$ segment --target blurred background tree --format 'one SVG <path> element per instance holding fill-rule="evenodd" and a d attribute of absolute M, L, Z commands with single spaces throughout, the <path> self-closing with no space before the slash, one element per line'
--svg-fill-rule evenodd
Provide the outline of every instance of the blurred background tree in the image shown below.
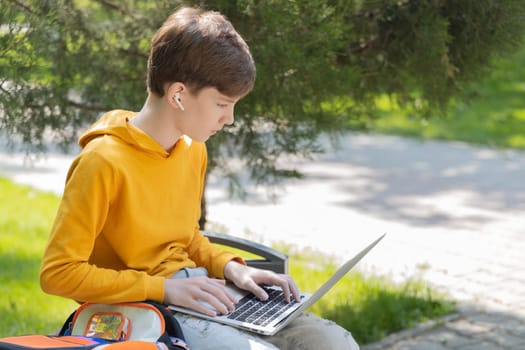
<path fill-rule="evenodd" d="M 386 95 L 418 117 L 425 118 L 445 110 L 464 85 L 483 76 L 494 58 L 512 52 L 521 44 L 525 27 L 525 2 L 520 0 L 235 0 L 168 1 L 125 0 L 3 0 L 0 5 L 0 128 L 10 140 L 22 143 L 28 152 L 43 151 L 51 144 L 70 145 L 86 127 L 105 111 L 116 108 L 139 110 L 146 96 L 145 79 L 149 42 L 154 32 L 174 9 L 182 4 L 197 5 L 224 13 L 249 44 L 257 65 L 258 75 L 254 91 L 239 103 L 236 109 L 236 124 L 208 141 L 210 159 L 209 170 L 231 179 L 232 189 L 239 189 L 236 175 L 241 168 L 257 183 L 274 183 L 285 177 L 301 176 L 292 168 L 287 168 L 279 159 L 287 155 L 309 156 L 323 150 L 318 138 L 322 134 L 334 136 L 345 130 L 366 129 L 374 114 L 374 102 L 377 97 Z"/>

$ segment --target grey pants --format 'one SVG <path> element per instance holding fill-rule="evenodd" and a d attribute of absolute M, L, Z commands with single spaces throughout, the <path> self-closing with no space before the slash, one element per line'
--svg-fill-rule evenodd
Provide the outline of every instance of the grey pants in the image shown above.
<path fill-rule="evenodd" d="M 210 321 L 187 315 L 176 313 L 175 315 L 181 326 L 188 344 L 192 349 L 205 350 L 209 349 L 218 350 L 273 350 L 277 349 L 286 350 L 318 350 L 322 349 L 347 350 L 359 350 L 359 346 L 348 331 L 333 322 L 318 317 L 308 313 L 304 313 L 298 317 L 274 336 L 262 336 Z M 197 269 L 184 269 L 175 274 L 172 278 L 181 278 L 207 275 L 206 269 L 199 268 Z"/>
<path fill-rule="evenodd" d="M 308 313 L 304 313 L 275 335 L 266 337 L 239 330 L 232 327 L 182 314 L 175 315 L 181 326 L 188 344 L 192 349 L 205 350 L 242 350 L 246 349 L 255 350 L 273 350 L 277 349 L 286 350 L 359 350 L 359 347 L 349 332 L 332 322 L 320 318 Z"/>

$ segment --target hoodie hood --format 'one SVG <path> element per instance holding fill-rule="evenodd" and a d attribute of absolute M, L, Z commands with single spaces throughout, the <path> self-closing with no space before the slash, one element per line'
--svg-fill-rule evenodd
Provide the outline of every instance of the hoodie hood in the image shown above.
<path fill-rule="evenodd" d="M 135 112 L 120 110 L 114 110 L 106 113 L 96 122 L 80 137 L 78 143 L 83 149 L 87 144 L 93 140 L 103 136 L 113 136 L 118 138 L 122 141 L 144 151 L 157 153 L 163 156 L 167 156 L 168 152 L 161 147 L 155 140 L 141 130 L 140 130 L 128 122 L 138 114 Z"/>

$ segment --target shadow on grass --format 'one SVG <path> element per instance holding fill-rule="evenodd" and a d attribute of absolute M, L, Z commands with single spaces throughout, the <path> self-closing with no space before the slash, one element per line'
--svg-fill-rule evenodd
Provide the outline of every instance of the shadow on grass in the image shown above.
<path fill-rule="evenodd" d="M 325 318 L 336 321 L 340 325 L 350 331 L 358 343 L 363 344 L 370 343 L 381 339 L 390 334 L 413 327 L 419 323 L 440 317 L 455 311 L 455 307 L 452 302 L 433 296 L 430 290 L 419 283 L 408 282 L 399 289 L 392 289 L 388 287 L 379 287 L 368 294 L 363 294 L 358 304 L 342 302 L 324 310 L 319 315 Z"/>
<path fill-rule="evenodd" d="M 41 259 L 35 256 L 23 256 L 16 252 L 8 252 L 6 253 L 0 254 L 0 263 L 1 269 L 0 280 L 2 283 L 0 287 L 11 284 L 30 283 L 34 280 L 38 281 L 38 275 L 40 267 Z"/>

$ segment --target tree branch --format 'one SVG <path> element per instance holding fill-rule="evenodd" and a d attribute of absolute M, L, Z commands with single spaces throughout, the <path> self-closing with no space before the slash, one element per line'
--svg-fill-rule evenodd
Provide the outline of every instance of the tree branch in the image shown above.
<path fill-rule="evenodd" d="M 68 99 L 67 101 L 70 106 L 81 109 L 81 110 L 99 112 L 103 112 L 108 110 L 108 108 L 102 106 L 92 105 L 82 103 L 73 101 Z"/>
<path fill-rule="evenodd" d="M 131 12 L 123 6 L 120 6 L 107 0 L 95 0 L 95 1 L 108 8 L 119 12 L 124 15 L 128 16 L 134 19 L 138 18 Z"/>
<path fill-rule="evenodd" d="M 35 13 L 30 7 L 30 6 L 24 4 L 20 1 L 14 0 L 7 0 L 9 1 L 17 6 L 21 8 L 27 12 L 32 14 L 36 14 Z"/>
<path fill-rule="evenodd" d="M 374 37 L 369 40 L 368 40 L 350 48 L 350 53 L 353 54 L 358 54 L 363 52 L 370 48 L 374 47 L 379 41 L 378 37 Z"/>

